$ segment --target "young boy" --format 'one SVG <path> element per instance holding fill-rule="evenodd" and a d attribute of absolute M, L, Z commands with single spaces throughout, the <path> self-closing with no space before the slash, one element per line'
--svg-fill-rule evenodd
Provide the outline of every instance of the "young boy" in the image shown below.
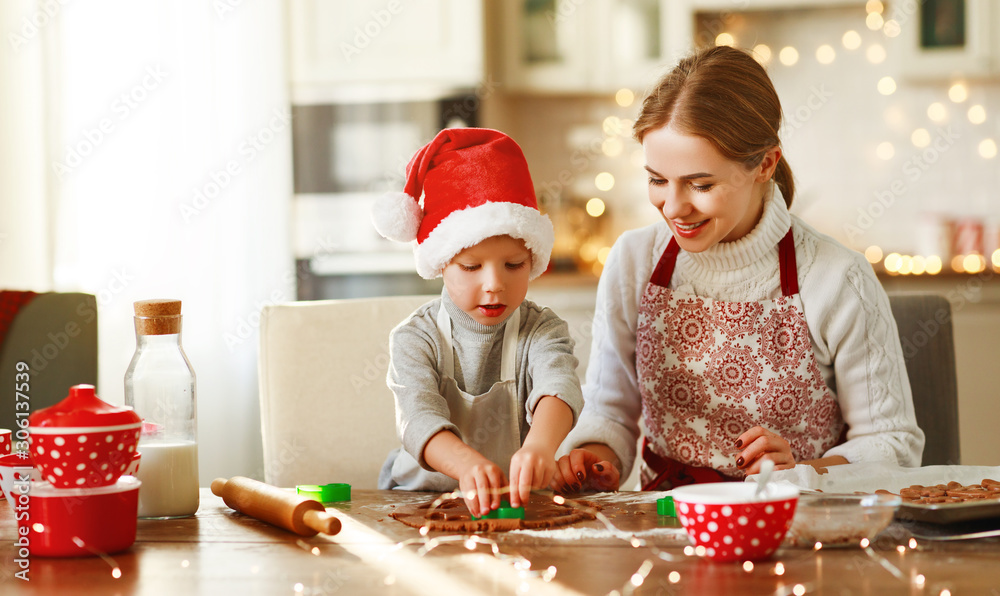
<path fill-rule="evenodd" d="M 528 168 L 518 144 L 502 133 L 487 129 L 447 129 L 416 153 L 407 168 L 405 192 L 382 196 L 372 213 L 373 224 L 383 237 L 402 242 L 415 242 L 416 271 L 426 279 L 444 277 L 442 296 L 421 307 L 391 333 L 388 385 L 394 393 L 398 434 L 403 446 L 389 454 L 380 474 L 379 487 L 446 492 L 460 488 L 473 515 L 483 515 L 499 507 L 509 479 L 509 502 L 515 508 L 527 502 L 532 488 L 548 487 L 555 472 L 555 451 L 574 424 L 583 404 L 568 325 L 550 310 L 525 300 L 528 283 L 546 269 L 554 239 L 551 221 L 538 211 Z"/>

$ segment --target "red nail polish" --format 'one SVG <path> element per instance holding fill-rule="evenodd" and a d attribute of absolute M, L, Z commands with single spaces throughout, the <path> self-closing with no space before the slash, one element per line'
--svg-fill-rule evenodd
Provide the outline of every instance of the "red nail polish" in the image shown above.
<path fill-rule="evenodd" d="M 602 464 L 599 463 L 594 465 L 595 469 L 599 472 L 603 472 L 604 470 L 604 468 Z"/>
<path fill-rule="evenodd" d="M 581 481 L 581 483 L 584 479 L 584 476 L 582 472 L 577 472 L 576 475 L 577 479 Z"/>
<path fill-rule="evenodd" d="M 738 468 L 742 468 L 745 462 L 743 457 L 742 456 L 738 458 L 736 463 Z"/>
<path fill-rule="evenodd" d="M 738 439 L 735 444 L 736 449 L 737 448 L 741 448 L 743 446 L 743 442 L 742 439 Z"/>

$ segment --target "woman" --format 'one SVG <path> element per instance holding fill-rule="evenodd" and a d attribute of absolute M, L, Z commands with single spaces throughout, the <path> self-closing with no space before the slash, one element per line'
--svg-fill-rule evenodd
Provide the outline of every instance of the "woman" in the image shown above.
<path fill-rule="evenodd" d="M 573 450 L 559 460 L 553 487 L 567 492 L 584 488 L 615 490 L 635 461 L 640 415 L 645 428 L 641 462 L 642 488 L 662 490 L 689 483 L 739 479 L 757 472 L 766 457 L 782 470 L 800 463 L 827 465 L 876 460 L 919 466 L 924 438 L 916 423 L 904 361 L 888 299 L 864 257 L 820 233 L 787 211 L 795 192 L 792 175 L 778 140 L 782 108 L 766 71 L 746 52 L 723 46 L 704 50 L 680 62 L 645 99 L 633 130 L 646 155 L 650 201 L 666 221 L 623 234 L 610 252 L 598 289 L 593 345 L 580 421 L 563 444 Z"/>

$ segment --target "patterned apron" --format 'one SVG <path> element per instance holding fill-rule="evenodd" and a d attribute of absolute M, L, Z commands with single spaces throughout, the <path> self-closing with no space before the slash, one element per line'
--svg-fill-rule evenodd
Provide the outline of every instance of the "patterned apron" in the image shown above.
<path fill-rule="evenodd" d="M 454 357 L 451 320 L 442 303 L 437 318 L 437 324 L 442 343 L 442 365 L 440 391 L 449 408 L 450 419 L 458 428 L 464 442 L 501 468 L 507 477 L 511 458 L 521 446 L 521 439 L 516 374 L 516 358 L 517 342 L 520 325 L 520 309 L 515 309 L 505 324 L 501 356 L 501 378 L 483 395 L 471 395 L 460 389 L 454 377 Z M 393 465 L 393 477 L 401 489 L 447 492 L 458 488 L 457 481 L 443 474 L 423 469 L 409 453 L 401 449 Z"/>
<path fill-rule="evenodd" d="M 735 466 L 737 437 L 756 424 L 776 433 L 789 442 L 796 461 L 817 458 L 838 442 L 844 425 L 839 406 L 823 380 L 813 352 L 798 286 L 793 235 L 790 228 L 778 245 L 782 297 L 758 302 L 722 302 L 668 289 L 680 248 L 673 237 L 654 271 L 640 302 L 637 331 L 637 369 L 646 437 L 643 446 L 642 485 L 644 490 L 664 489 L 685 484 L 741 479 L 744 473 Z"/>

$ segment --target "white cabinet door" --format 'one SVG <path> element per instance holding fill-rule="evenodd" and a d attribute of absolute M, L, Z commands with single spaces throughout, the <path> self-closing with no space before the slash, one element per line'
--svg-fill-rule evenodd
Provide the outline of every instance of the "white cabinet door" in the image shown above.
<path fill-rule="evenodd" d="M 312 103 L 334 101 L 360 88 L 396 89 L 406 96 L 433 95 L 443 90 L 475 88 L 483 77 L 483 26 L 481 0 L 289 0 L 289 8 L 292 98 L 294 103 Z"/>
<path fill-rule="evenodd" d="M 622 87 L 641 88 L 648 86 L 665 66 L 664 11 L 661 7 L 667 0 L 503 0 L 503 40 L 506 85 L 514 91 L 533 92 L 574 93 L 611 92 Z"/>
<path fill-rule="evenodd" d="M 985 78 L 1000 74 L 1000 5 L 994 0 L 961 0 L 946 2 L 903 3 L 888 10 L 888 16 L 900 24 L 900 35 L 905 56 L 902 62 L 904 77 L 911 80 L 933 81 L 964 78 Z"/>

